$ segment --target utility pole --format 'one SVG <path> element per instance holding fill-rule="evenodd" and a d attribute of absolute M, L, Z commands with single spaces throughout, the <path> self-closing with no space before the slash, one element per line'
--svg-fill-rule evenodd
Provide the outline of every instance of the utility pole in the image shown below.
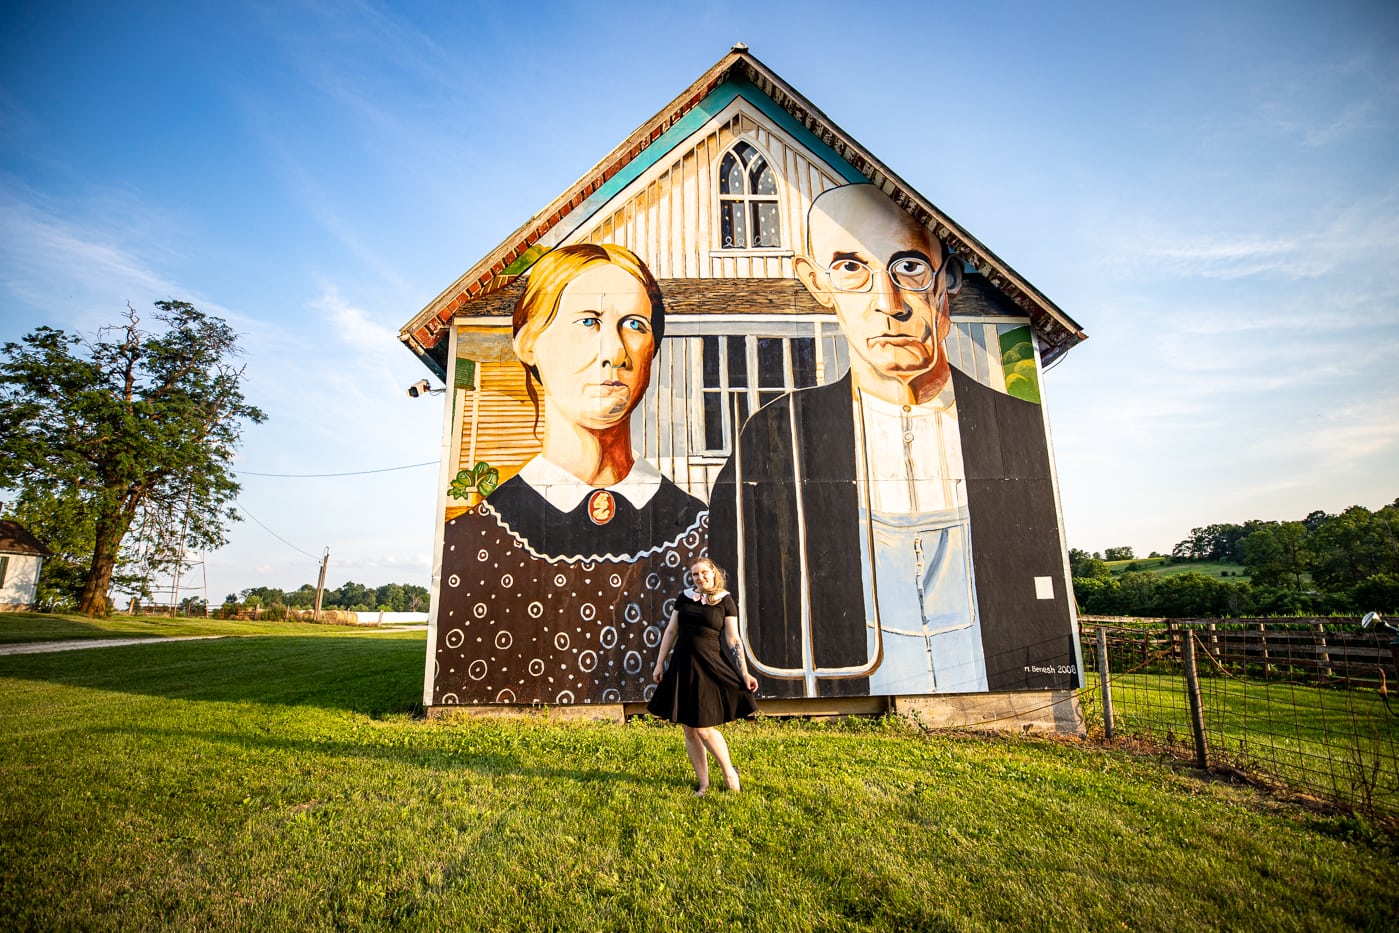
<path fill-rule="evenodd" d="M 328 545 L 324 550 L 320 569 L 318 582 L 316 590 L 313 618 L 313 622 L 320 622 L 320 617 L 326 572 L 330 551 Z"/>

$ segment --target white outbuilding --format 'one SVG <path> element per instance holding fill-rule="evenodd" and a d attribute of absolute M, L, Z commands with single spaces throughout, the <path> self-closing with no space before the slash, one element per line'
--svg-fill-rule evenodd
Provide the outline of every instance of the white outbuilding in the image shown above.
<path fill-rule="evenodd" d="M 14 521 L 0 520 L 0 611 L 22 611 L 31 609 L 35 606 L 37 585 L 43 560 L 50 555 L 49 550 L 25 528 Z"/>

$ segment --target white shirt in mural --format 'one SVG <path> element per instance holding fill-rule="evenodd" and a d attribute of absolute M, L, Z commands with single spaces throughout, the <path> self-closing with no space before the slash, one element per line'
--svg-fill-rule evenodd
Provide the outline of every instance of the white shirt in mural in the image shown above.
<path fill-rule="evenodd" d="M 921 405 L 894 405 L 857 390 L 854 402 L 856 427 L 862 435 L 856 444 L 867 618 L 878 627 L 883 646 L 883 662 L 870 676 L 870 694 L 898 695 L 986 691 L 987 684 L 971 564 L 970 525 L 955 399 L 950 382 L 935 400 Z"/>
<path fill-rule="evenodd" d="M 539 455 L 526 463 L 519 473 L 521 478 L 555 508 L 562 512 L 570 512 L 598 488 L 605 488 L 629 500 L 636 508 L 641 509 L 654 498 L 662 483 L 662 475 L 657 468 L 634 451 L 634 465 L 625 478 L 607 487 L 593 487 L 564 468 Z"/>

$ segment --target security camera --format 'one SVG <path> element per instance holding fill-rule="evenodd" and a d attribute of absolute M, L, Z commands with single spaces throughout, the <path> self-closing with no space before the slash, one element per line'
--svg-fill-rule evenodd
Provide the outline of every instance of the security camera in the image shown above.
<path fill-rule="evenodd" d="M 422 395 L 430 394 L 431 388 L 427 379 L 422 379 L 410 385 L 407 389 L 407 393 L 410 398 L 416 398 Z"/>

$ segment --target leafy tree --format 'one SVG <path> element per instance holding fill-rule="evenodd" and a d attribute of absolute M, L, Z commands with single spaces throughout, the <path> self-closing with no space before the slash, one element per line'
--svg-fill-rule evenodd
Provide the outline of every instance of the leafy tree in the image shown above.
<path fill-rule="evenodd" d="M 1354 586 L 1372 575 L 1384 573 L 1399 573 L 1399 508 L 1392 505 L 1373 513 L 1361 506 L 1353 506 L 1334 516 L 1330 516 L 1316 528 L 1312 535 L 1311 545 L 1315 555 L 1313 577 L 1325 589 L 1339 589 Z"/>
<path fill-rule="evenodd" d="M 286 594 L 285 601 L 289 607 L 303 609 L 310 609 L 314 607 L 315 601 L 315 587 L 309 583 L 303 585 L 295 591 Z"/>
<path fill-rule="evenodd" d="M 247 604 L 252 604 L 270 607 L 274 606 L 285 605 L 285 595 L 280 589 L 269 587 L 256 587 L 245 589 L 241 592 L 242 601 Z"/>
<path fill-rule="evenodd" d="M 1222 523 L 1192 529 L 1190 537 L 1176 544 L 1173 550 L 1173 556 L 1190 559 L 1220 561 L 1233 559 L 1236 543 L 1250 532 L 1245 525 Z"/>
<path fill-rule="evenodd" d="M 1071 577 L 1076 578 L 1106 577 L 1111 575 L 1111 571 L 1103 560 L 1095 554 L 1091 554 L 1081 549 L 1069 549 Z"/>
<path fill-rule="evenodd" d="M 1172 618 L 1212 618 L 1232 616 L 1248 611 L 1252 603 L 1250 589 L 1247 584 L 1230 584 L 1206 574 L 1193 571 L 1160 578 L 1154 593 L 1156 614 Z"/>
<path fill-rule="evenodd" d="M 323 599 L 323 607 L 340 609 L 352 611 L 366 611 L 376 608 L 375 591 L 364 585 L 348 581 L 340 587 L 334 590 L 328 590 Z"/>
<path fill-rule="evenodd" d="M 1132 546 L 1108 547 L 1104 552 L 1104 560 L 1109 561 L 1131 560 L 1135 557 Z"/>
<path fill-rule="evenodd" d="M 223 545 L 225 523 L 239 518 L 229 504 L 239 490 L 229 465 L 245 422 L 260 423 L 266 416 L 242 396 L 243 368 L 232 363 L 239 354 L 235 332 L 221 319 L 206 315 L 184 301 L 160 301 L 153 319 L 164 326 L 156 331 L 144 329 L 135 310 L 128 306 L 124 324 L 105 328 L 90 340 L 47 326 L 39 326 L 18 343 L 6 342 L 0 362 L 0 485 L 16 489 L 31 501 L 52 495 L 66 503 L 81 502 L 83 523 L 90 523 L 91 551 L 76 600 L 78 609 L 88 615 L 104 614 L 124 540 L 139 519 L 185 509 L 179 533 L 186 546 L 213 548 Z"/>
<path fill-rule="evenodd" d="M 1118 614 L 1160 615 L 1157 600 L 1159 583 L 1163 578 L 1148 571 L 1123 572 L 1117 579 L 1119 586 L 1117 597 L 1119 601 Z"/>
<path fill-rule="evenodd" d="M 1072 581 L 1075 598 L 1081 611 L 1088 614 L 1115 615 L 1118 602 L 1117 597 L 1120 588 L 1115 577 L 1075 577 Z"/>
<path fill-rule="evenodd" d="M 1286 587 L 1296 590 L 1302 589 L 1311 560 L 1307 527 L 1301 522 L 1267 523 L 1243 540 L 1243 563 L 1251 578 L 1260 585 Z"/>
<path fill-rule="evenodd" d="M 1379 573 L 1368 577 L 1355 587 L 1351 602 L 1360 611 L 1378 611 L 1388 614 L 1399 613 L 1399 574 Z"/>
<path fill-rule="evenodd" d="M 390 583 L 379 587 L 375 591 L 375 606 L 382 611 L 405 611 L 402 607 L 406 605 L 407 600 L 402 585 L 394 583 Z"/>

